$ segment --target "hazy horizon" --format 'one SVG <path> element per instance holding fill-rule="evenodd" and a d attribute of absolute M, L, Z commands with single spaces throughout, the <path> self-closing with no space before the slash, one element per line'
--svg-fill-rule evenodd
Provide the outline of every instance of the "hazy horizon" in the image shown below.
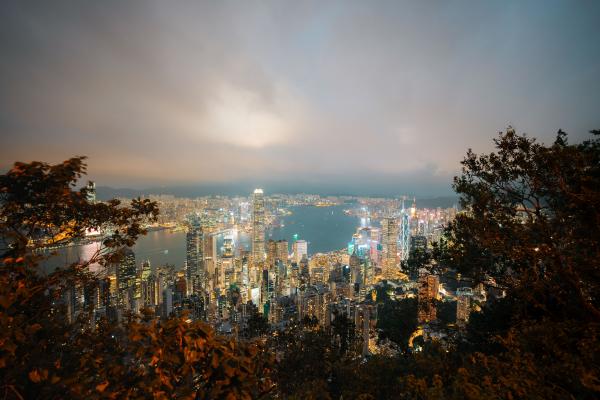
<path fill-rule="evenodd" d="M 98 200 L 106 200 L 117 197 L 123 197 L 127 198 L 151 195 L 171 195 L 181 198 L 190 198 L 215 196 L 242 197 L 249 197 L 255 188 L 260 187 L 264 189 L 267 196 L 276 195 L 297 195 L 302 194 L 326 196 L 339 196 L 383 198 L 400 198 L 405 196 L 412 201 L 413 197 L 420 201 L 424 201 L 428 204 L 436 204 L 427 207 L 447 206 L 451 206 L 458 203 L 458 194 L 451 192 L 444 194 L 433 194 L 401 191 L 388 188 L 379 192 L 366 190 L 359 190 L 354 192 L 323 186 L 312 186 L 296 185 L 292 186 L 276 185 L 265 186 L 261 185 L 256 186 L 246 183 L 226 183 L 218 185 L 201 185 L 169 186 L 133 188 L 96 185 L 97 196 Z"/>

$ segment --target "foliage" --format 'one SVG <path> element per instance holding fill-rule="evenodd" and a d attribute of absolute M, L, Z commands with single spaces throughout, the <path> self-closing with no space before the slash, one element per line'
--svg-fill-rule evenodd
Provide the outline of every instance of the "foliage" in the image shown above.
<path fill-rule="evenodd" d="M 133 199 L 129 207 L 122 207 L 119 200 L 114 200 L 104 203 L 92 203 L 87 200 L 88 191 L 87 187 L 74 190 L 78 180 L 86 172 L 85 157 L 75 157 L 55 166 L 35 161 L 29 164 L 17 162 L 7 174 L 0 176 L 0 253 L 0 257 L 10 263 L 19 257 L 23 257 L 26 264 L 33 266 L 35 258 L 31 253 L 29 246 L 43 247 L 60 245 L 84 236 L 87 230 L 114 227 L 113 233 L 104 240 L 104 245 L 111 249 L 133 245 L 140 234 L 144 233 L 141 224 L 146 220 L 155 220 L 158 213 L 156 204 L 146 199 Z"/>
<path fill-rule="evenodd" d="M 388 339 L 396 343 L 405 352 L 408 348 L 408 341 L 411 335 L 417 328 L 417 298 L 408 298 L 396 300 L 385 298 L 378 308 L 378 318 L 376 328 L 379 330 L 379 339 Z"/>
<path fill-rule="evenodd" d="M 334 309 L 333 318 L 331 325 L 331 333 L 336 343 L 339 343 L 339 351 L 343 356 L 348 351 L 350 346 L 355 342 L 356 338 L 355 334 L 356 330 L 355 324 L 349 319 L 346 313 L 341 313 Z"/>
<path fill-rule="evenodd" d="M 428 266 L 432 258 L 430 253 L 424 249 L 418 248 L 410 250 L 408 259 L 404 263 L 404 267 L 408 272 L 410 279 L 418 279 L 419 269 L 424 268 Z"/>
<path fill-rule="evenodd" d="M 559 131 L 554 143 L 548 147 L 510 129 L 495 140 L 497 152 L 478 156 L 469 150 L 463 164 L 463 175 L 454 179 L 454 188 L 460 194 L 463 211 L 446 231 L 448 246 L 440 257 L 441 261 L 486 284 L 507 290 L 507 298 L 486 304 L 481 313 L 473 315 L 469 324 L 467 339 L 471 349 L 481 351 L 472 355 L 470 363 L 458 370 L 464 379 L 468 379 L 473 394 L 486 397 L 500 397 L 507 396 L 533 398 L 593 397 L 600 392 L 599 314 L 600 272 L 600 139 L 596 130 L 592 139 L 576 145 L 568 145 L 566 133 Z"/>
<path fill-rule="evenodd" d="M 520 311 L 526 317 L 551 316 L 561 319 L 575 316 L 587 320 L 599 320 L 600 266 L 599 248 L 600 227 L 600 140 L 596 138 L 577 145 L 568 145 L 566 134 L 560 130 L 552 146 L 545 146 L 525 136 L 520 136 L 510 129 L 494 141 L 499 152 L 480 156 L 469 151 L 463 163 L 463 176 L 455 178 L 454 187 L 461 196 L 461 205 L 465 209 L 448 228 L 448 239 L 451 244 L 446 258 L 462 272 L 483 281 L 490 276 L 501 286 L 508 288 L 521 298 L 525 307 Z"/>
<path fill-rule="evenodd" d="M 136 198 L 128 207 L 115 200 L 104 203 L 88 202 L 86 188 L 75 190 L 76 183 L 85 172 L 84 157 L 76 157 L 56 166 L 40 163 L 17 163 L 7 174 L 0 176 L 0 252 L 3 260 L 0 269 L 0 392 L 7 398 L 179 398 L 255 398 L 272 387 L 268 378 L 268 358 L 255 344 L 236 344 L 216 336 L 210 328 L 200 323 L 188 323 L 181 318 L 159 322 L 148 319 L 131 318 L 122 325 L 111 324 L 104 320 L 94 323 L 84 309 L 75 321 L 69 321 L 66 316 L 64 296 L 73 288 L 98 285 L 98 277 L 88 272 L 88 266 L 118 261 L 123 247 L 133 245 L 138 236 L 145 233 L 142 223 L 154 220 L 158 213 L 156 203 Z M 114 233 L 104 239 L 101 249 L 85 262 L 70 265 L 46 275 L 38 266 L 43 257 L 36 252 L 41 248 L 64 243 L 83 237 L 88 229 L 108 229 Z"/>
<path fill-rule="evenodd" d="M 270 327 L 268 322 L 266 318 L 262 315 L 258 313 L 256 307 L 251 308 L 249 303 L 249 309 L 252 309 L 251 314 L 247 321 L 247 324 L 244 328 L 243 332 L 243 336 L 247 338 L 254 338 L 268 333 Z"/>
<path fill-rule="evenodd" d="M 452 324 L 456 322 L 457 305 L 456 301 L 435 301 L 434 305 L 436 308 L 436 313 L 438 321 L 443 325 Z"/>
<path fill-rule="evenodd" d="M 317 326 L 307 325 L 292 325 L 281 331 L 277 331 L 268 339 L 267 348 L 276 352 L 277 356 L 273 377 L 276 385 L 273 395 L 277 398 L 304 399 L 330 399 L 339 398 L 346 384 L 347 372 L 357 368 L 360 361 L 360 343 L 354 332 L 354 325 L 344 313 L 338 313 L 332 323 L 331 329 L 327 330 Z"/>

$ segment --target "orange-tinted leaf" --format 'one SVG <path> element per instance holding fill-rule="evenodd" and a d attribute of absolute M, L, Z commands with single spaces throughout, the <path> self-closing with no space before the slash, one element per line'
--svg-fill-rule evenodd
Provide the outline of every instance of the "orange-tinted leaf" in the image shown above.
<path fill-rule="evenodd" d="M 37 369 L 35 370 L 30 371 L 28 375 L 30 380 L 35 383 L 39 383 L 41 380 L 41 376 L 38 370 Z"/>
<path fill-rule="evenodd" d="M 101 383 L 96 386 L 96 390 L 101 393 L 108 387 L 109 383 L 110 382 L 106 381 L 102 383 Z"/>

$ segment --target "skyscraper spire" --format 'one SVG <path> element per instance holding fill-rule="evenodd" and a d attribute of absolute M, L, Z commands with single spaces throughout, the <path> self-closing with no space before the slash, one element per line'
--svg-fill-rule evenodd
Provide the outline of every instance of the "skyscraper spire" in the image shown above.
<path fill-rule="evenodd" d="M 186 274 L 188 289 L 191 293 L 199 293 L 204 283 L 205 270 L 204 265 L 204 236 L 200 216 L 196 214 L 188 216 L 189 229 L 186 235 Z"/>
<path fill-rule="evenodd" d="M 265 257 L 265 211 L 264 194 L 262 189 L 258 188 L 254 190 L 252 201 L 252 263 L 258 263 L 264 261 Z"/>

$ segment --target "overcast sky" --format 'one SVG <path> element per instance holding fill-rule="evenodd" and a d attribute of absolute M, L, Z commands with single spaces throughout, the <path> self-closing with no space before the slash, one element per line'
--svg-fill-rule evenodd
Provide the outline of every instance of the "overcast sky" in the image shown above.
<path fill-rule="evenodd" d="M 15 160 L 57 162 L 75 155 L 88 155 L 90 177 L 102 185 L 138 188 L 163 185 L 216 184 L 232 182 L 343 187 L 350 191 L 373 187 L 373 191 L 429 195 L 449 193 L 451 177 L 459 172 L 459 163 L 469 146 L 478 152 L 489 151 L 494 137 L 509 124 L 548 143 L 559 128 L 569 131 L 572 142 L 584 138 L 589 130 L 600 127 L 600 1 L 391 1 L 278 1 L 274 2 L 232 1 L 102 1 L 3 1 L 0 5 L 0 166 L 5 172 Z"/>

